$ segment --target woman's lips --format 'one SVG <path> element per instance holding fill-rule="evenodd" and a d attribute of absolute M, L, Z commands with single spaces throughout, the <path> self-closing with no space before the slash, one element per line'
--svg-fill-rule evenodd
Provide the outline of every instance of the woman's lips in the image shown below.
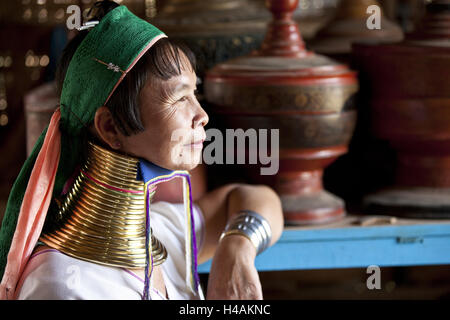
<path fill-rule="evenodd" d="M 198 141 L 193 143 L 187 144 L 184 145 L 184 146 L 192 148 L 202 148 L 203 146 L 203 144 L 204 140 L 200 140 Z"/>

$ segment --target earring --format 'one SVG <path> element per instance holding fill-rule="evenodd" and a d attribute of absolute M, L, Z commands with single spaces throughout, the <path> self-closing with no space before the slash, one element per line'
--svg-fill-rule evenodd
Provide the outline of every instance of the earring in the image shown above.
<path fill-rule="evenodd" d="M 117 148 L 121 148 L 121 143 L 118 141 L 117 140 L 114 144 L 114 147 Z"/>

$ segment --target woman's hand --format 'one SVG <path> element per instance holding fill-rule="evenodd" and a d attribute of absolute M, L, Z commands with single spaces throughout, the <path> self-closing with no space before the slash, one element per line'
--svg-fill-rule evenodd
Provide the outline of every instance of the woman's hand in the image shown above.
<path fill-rule="evenodd" d="M 256 249 L 250 240 L 241 235 L 228 235 L 222 239 L 218 246 L 213 258 L 208 282 L 207 295 L 206 299 L 215 300 L 223 300 L 227 299 L 234 300 L 262 300 L 263 298 L 261 285 L 258 273 L 255 267 L 254 262 L 256 255 Z"/>
<path fill-rule="evenodd" d="M 212 258 L 212 263 L 209 278 L 206 299 L 263 299 L 261 284 L 255 265 L 256 249 L 251 241 L 243 235 L 229 235 L 219 241 L 220 236 L 229 221 L 242 210 L 251 210 L 257 212 L 267 220 L 272 232 L 270 246 L 280 238 L 284 224 L 281 202 L 279 197 L 273 189 L 263 185 L 232 184 L 220 187 L 204 195 L 197 203 L 203 214 L 205 225 L 205 239 L 198 257 L 198 263 L 203 263 Z"/>

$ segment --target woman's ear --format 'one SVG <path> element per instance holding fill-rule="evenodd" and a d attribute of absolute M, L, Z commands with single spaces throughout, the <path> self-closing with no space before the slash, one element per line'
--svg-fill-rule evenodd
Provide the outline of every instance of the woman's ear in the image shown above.
<path fill-rule="evenodd" d="M 121 140 L 121 135 L 114 122 L 112 115 L 110 111 L 106 106 L 101 106 L 96 112 L 94 119 L 94 124 L 96 132 L 103 142 L 108 145 L 113 149 L 120 149 L 122 145 Z"/>

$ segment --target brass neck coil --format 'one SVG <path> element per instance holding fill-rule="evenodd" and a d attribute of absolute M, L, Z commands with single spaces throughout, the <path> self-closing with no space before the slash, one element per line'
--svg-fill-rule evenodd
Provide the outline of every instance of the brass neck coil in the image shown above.
<path fill-rule="evenodd" d="M 146 218 L 145 186 L 143 182 L 136 180 L 139 160 L 135 158 L 119 154 L 105 149 L 89 141 L 87 158 L 81 167 L 80 172 L 60 207 L 59 216 L 62 222 L 60 227 L 51 232 L 42 234 L 39 240 L 47 245 L 73 257 L 92 262 L 111 266 L 131 268 L 144 268 L 146 263 L 146 252 L 145 248 L 146 234 L 145 226 Z M 160 241 L 152 233 L 151 241 L 154 266 L 162 264 L 167 256 L 167 251 Z M 153 190 L 149 196 L 152 197 L 155 191 Z"/>

